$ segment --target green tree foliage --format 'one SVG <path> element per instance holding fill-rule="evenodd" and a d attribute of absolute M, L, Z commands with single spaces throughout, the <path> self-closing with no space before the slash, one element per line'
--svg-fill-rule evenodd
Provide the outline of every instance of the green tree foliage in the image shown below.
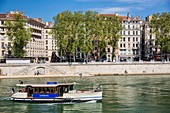
<path fill-rule="evenodd" d="M 110 18 L 99 16 L 97 12 L 87 11 L 84 14 L 80 11 L 72 13 L 69 11 L 64 11 L 53 18 L 54 20 L 54 25 L 52 29 L 52 33 L 53 33 L 55 38 L 57 41 L 57 46 L 59 49 L 60 53 L 60 57 L 64 56 L 68 51 L 71 55 L 75 56 L 75 52 L 77 48 L 88 58 L 94 47 L 94 41 L 97 41 L 98 45 L 98 46 L 101 50 L 105 48 L 108 44 L 113 46 L 114 49 L 116 45 L 119 38 L 119 32 L 121 29 L 121 23 L 117 16 L 109 17 Z"/>
<path fill-rule="evenodd" d="M 98 19 L 97 25 L 98 23 L 99 25 L 97 29 L 99 29 L 97 34 L 99 35 L 96 37 L 101 37 L 99 38 L 98 39 L 99 43 L 99 47 L 100 49 L 104 48 L 108 45 L 110 45 L 114 48 L 113 49 L 112 53 L 114 53 L 115 49 L 117 48 L 117 44 L 119 39 L 121 36 L 119 32 L 120 32 L 121 29 L 122 31 L 122 26 L 121 21 L 118 17 L 118 16 L 107 17 L 105 16 L 99 16 Z M 102 50 L 101 52 L 103 52 Z"/>
<path fill-rule="evenodd" d="M 15 57 L 21 58 L 25 56 L 26 50 L 25 52 L 24 48 L 27 44 L 31 36 L 31 30 L 30 28 L 26 28 L 24 27 L 26 22 L 28 21 L 23 17 L 23 13 L 19 12 L 17 12 L 13 14 L 12 18 L 7 18 L 6 22 L 5 23 L 5 24 L 7 28 L 7 35 L 11 37 L 10 38 L 12 43 L 12 55 Z"/>
<path fill-rule="evenodd" d="M 153 14 L 152 17 L 150 24 L 151 28 L 153 29 L 156 36 L 156 45 L 160 47 L 162 53 L 163 52 L 165 54 L 170 53 L 170 12 L 166 13 L 166 12 L 161 13 L 163 14 L 156 13 L 158 14 Z"/>

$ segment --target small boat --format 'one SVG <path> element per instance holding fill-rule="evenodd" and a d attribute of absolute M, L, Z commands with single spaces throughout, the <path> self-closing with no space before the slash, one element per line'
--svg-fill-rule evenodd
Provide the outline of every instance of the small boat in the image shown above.
<path fill-rule="evenodd" d="M 16 94 L 13 88 L 14 93 L 12 94 L 11 99 L 12 101 L 23 102 L 39 102 L 56 103 L 63 103 L 72 102 L 70 103 L 88 102 L 93 101 L 97 102 L 101 102 L 102 100 L 102 86 L 100 85 L 96 88 L 92 90 L 88 91 L 84 90 L 77 91 L 79 90 L 74 89 L 74 86 L 79 83 L 65 83 L 59 84 L 56 82 L 47 82 L 47 84 L 16 84 L 20 89 Z"/>

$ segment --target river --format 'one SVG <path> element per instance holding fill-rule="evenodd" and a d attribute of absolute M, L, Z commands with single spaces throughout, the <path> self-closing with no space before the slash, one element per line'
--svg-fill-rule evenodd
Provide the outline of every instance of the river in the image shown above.
<path fill-rule="evenodd" d="M 47 81 L 68 82 L 77 82 L 81 84 L 76 86 L 77 89 L 91 89 L 98 84 L 102 84 L 103 90 L 103 99 L 102 103 L 80 103 L 72 104 L 68 103 L 64 104 L 56 104 L 46 103 L 48 104 L 43 103 L 39 104 L 33 103 L 22 103 L 14 102 L 10 101 L 10 95 L 11 89 L 17 82 L 18 84 L 18 79 L 0 79 L 0 113 L 170 113 L 170 75 L 153 75 L 155 76 L 147 75 L 143 76 L 107 76 L 85 77 L 71 77 L 63 78 L 65 77 L 57 78 L 33 78 L 21 79 L 26 83 L 46 83 Z"/>

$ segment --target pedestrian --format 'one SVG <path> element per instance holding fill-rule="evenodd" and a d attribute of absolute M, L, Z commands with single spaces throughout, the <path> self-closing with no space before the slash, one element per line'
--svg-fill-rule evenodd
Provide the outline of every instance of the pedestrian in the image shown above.
<path fill-rule="evenodd" d="M 23 84 L 23 81 L 21 80 L 18 81 L 20 82 L 18 83 Z"/>
<path fill-rule="evenodd" d="M 126 76 L 128 73 L 126 69 L 124 73 L 125 73 Z"/>

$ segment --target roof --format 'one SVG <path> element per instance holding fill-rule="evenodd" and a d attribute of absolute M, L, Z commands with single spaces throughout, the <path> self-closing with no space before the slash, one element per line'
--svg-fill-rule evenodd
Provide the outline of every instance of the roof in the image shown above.
<path fill-rule="evenodd" d="M 6 18 L 6 14 L 0 14 L 0 18 Z"/>
<path fill-rule="evenodd" d="M 118 18 L 122 20 L 128 20 L 126 19 L 135 20 L 141 20 L 139 16 L 135 18 L 135 17 L 122 16 L 119 16 L 116 14 L 99 14 L 99 16 L 109 17 L 118 16 Z"/>
<path fill-rule="evenodd" d="M 50 87 L 63 86 L 72 85 L 79 84 L 74 82 L 72 83 L 66 83 L 52 84 L 16 84 L 16 86 L 23 87 L 31 86 L 34 87 Z"/>

